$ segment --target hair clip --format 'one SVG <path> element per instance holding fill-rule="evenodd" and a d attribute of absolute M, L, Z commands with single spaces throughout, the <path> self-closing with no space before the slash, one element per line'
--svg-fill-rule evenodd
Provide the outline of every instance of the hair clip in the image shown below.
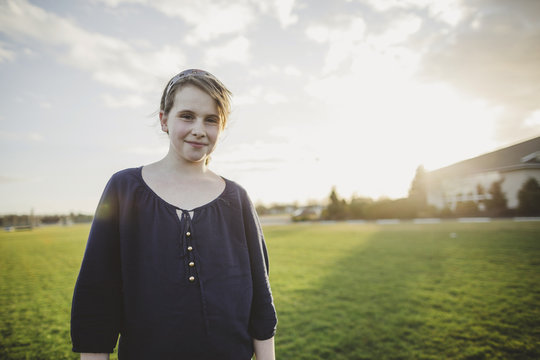
<path fill-rule="evenodd" d="M 189 69 L 184 71 L 183 71 L 172 78 L 168 85 L 165 97 L 165 102 L 166 100 L 168 95 L 171 89 L 179 80 L 188 76 L 213 76 L 209 73 L 203 70 L 197 69 Z"/>

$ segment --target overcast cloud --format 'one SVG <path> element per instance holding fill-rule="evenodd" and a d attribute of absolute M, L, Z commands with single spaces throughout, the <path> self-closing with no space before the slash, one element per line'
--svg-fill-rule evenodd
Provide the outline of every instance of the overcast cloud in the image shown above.
<path fill-rule="evenodd" d="M 448 82 L 476 97 L 483 98 L 502 108 L 502 113 L 497 125 L 497 138 L 504 141 L 517 139 L 533 135 L 534 131 L 525 122 L 540 105 L 540 39 L 540 23 L 538 19 L 540 12 L 540 2 L 532 0 L 505 1 L 501 0 L 485 0 L 483 1 L 468 1 L 467 15 L 456 27 L 449 29 L 445 26 L 439 26 L 434 29 L 424 29 L 422 36 L 428 39 L 427 51 L 422 61 L 420 75 L 430 80 Z"/>
<path fill-rule="evenodd" d="M 213 158 L 212 169 L 244 185 L 256 202 L 301 201 L 325 198 L 334 184 L 342 195 L 405 197 L 416 167 L 421 164 L 432 169 L 540 135 L 540 1 L 471 0 L 346 0 L 330 1 L 280 0 L 179 1 L 167 0 L 96 0 L 87 2 L 57 1 L 0 0 L 0 150 L 3 154 L 0 187 L 0 213 L 13 212 L 93 211 L 107 178 L 115 171 L 156 161 L 167 152 L 167 139 L 159 130 L 155 114 L 162 88 L 169 78 L 184 68 L 206 68 L 222 79 L 235 94 L 231 122 Z"/>

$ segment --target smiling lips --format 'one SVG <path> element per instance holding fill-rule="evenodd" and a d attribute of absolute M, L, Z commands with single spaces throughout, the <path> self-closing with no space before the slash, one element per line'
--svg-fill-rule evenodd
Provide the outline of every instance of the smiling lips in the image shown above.
<path fill-rule="evenodd" d="M 205 146 L 207 146 L 207 144 L 203 143 L 201 143 L 193 141 L 184 141 L 187 143 L 196 148 L 201 148 Z"/>

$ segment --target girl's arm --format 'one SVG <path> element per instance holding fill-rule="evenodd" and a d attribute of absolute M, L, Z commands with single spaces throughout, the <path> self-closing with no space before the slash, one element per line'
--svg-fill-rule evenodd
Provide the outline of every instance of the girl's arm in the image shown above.
<path fill-rule="evenodd" d="M 91 228 L 81 266 L 74 290 L 71 313 L 71 335 L 73 346 L 72 351 L 93 356 L 100 354 L 112 353 L 115 347 L 122 324 L 122 290 L 120 254 L 119 213 L 119 192 L 116 178 L 113 176 L 106 186 L 97 209 Z M 99 359 L 92 356 L 90 359 Z"/>
<path fill-rule="evenodd" d="M 81 353 L 80 359 L 83 360 L 109 360 L 109 354 L 107 353 Z"/>
<path fill-rule="evenodd" d="M 266 340 L 261 340 L 253 339 L 254 348 L 255 352 L 255 356 L 256 360 L 275 360 L 274 341 L 273 337 Z"/>

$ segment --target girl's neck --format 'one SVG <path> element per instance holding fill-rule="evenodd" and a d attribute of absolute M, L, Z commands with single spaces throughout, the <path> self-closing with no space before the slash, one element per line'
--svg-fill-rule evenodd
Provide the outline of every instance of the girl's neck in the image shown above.
<path fill-rule="evenodd" d="M 168 153 L 160 162 L 164 168 L 168 171 L 184 176 L 194 177 L 203 176 L 210 173 L 205 160 L 198 162 L 189 162 L 181 158 L 178 158 L 171 153 Z"/>

